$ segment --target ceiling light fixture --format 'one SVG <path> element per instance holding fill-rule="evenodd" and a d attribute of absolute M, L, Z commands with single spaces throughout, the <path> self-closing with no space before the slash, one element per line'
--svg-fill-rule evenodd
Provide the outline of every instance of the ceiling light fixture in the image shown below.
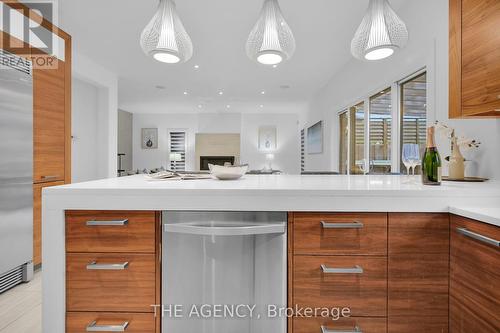
<path fill-rule="evenodd" d="M 155 15 L 142 32 L 140 42 L 142 48 L 145 54 L 161 62 L 170 63 L 175 63 L 186 62 L 192 57 L 193 51 L 193 47 L 192 42 L 183 25 L 177 13 L 174 0 L 160 0 L 157 11 Z"/>
<path fill-rule="evenodd" d="M 218 91 L 220 92 L 217 94 L 222 95 L 225 93 L 223 91 Z"/>
<path fill-rule="evenodd" d="M 188 95 L 188 92 L 186 91 L 183 92 L 184 95 Z"/>
<path fill-rule="evenodd" d="M 246 45 L 246 51 L 249 58 L 265 65 L 275 65 L 291 58 L 296 49 L 295 40 L 291 30 L 284 18 L 277 0 L 265 0 L 258 21 L 250 33 Z"/>
<path fill-rule="evenodd" d="M 388 0 L 370 0 L 368 9 L 351 43 L 351 52 L 353 56 L 361 60 L 380 60 L 388 57 L 394 54 L 394 52 L 404 47 L 408 40 L 408 31 L 406 26 L 391 7 Z"/>
<path fill-rule="evenodd" d="M 265 91 L 261 91 L 261 93 L 263 96 L 266 92 Z"/>
<path fill-rule="evenodd" d="M 194 65 L 195 70 L 196 69 L 199 69 L 201 67 L 198 65 Z"/>

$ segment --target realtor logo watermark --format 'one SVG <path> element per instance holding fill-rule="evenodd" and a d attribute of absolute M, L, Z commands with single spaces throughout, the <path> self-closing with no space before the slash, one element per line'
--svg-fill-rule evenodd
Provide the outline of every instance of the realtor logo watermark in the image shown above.
<path fill-rule="evenodd" d="M 13 1 L 6 1 L 0 4 L 0 27 L 3 32 L 1 35 L 1 44 L 4 50 L 31 60 L 34 68 L 56 68 L 57 64 L 55 53 L 58 43 L 58 36 L 47 28 L 51 27 L 43 22 L 55 22 L 56 5 L 53 1 L 48 0 L 46 1 L 25 1 L 21 2 Z"/>
<path fill-rule="evenodd" d="M 195 304 L 188 306 L 178 304 L 174 305 L 152 305 L 155 317 L 160 316 L 163 318 L 182 319 L 245 319 L 249 318 L 254 319 L 271 318 L 289 318 L 293 317 L 308 318 L 318 317 L 329 318 L 336 321 L 342 318 L 347 318 L 351 316 L 351 309 L 346 307 L 320 308 L 301 307 L 297 306 L 292 308 L 275 305 L 258 306 L 254 304 Z"/>

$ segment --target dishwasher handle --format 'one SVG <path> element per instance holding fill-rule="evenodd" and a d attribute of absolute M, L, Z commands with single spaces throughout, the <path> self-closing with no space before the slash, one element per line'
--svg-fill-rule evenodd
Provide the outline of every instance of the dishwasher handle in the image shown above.
<path fill-rule="evenodd" d="M 164 231 L 167 232 L 197 235 L 218 236 L 237 236 L 250 235 L 273 234 L 284 234 L 286 231 L 286 222 L 280 223 L 265 224 L 263 223 L 239 222 L 193 222 L 164 224 Z"/>

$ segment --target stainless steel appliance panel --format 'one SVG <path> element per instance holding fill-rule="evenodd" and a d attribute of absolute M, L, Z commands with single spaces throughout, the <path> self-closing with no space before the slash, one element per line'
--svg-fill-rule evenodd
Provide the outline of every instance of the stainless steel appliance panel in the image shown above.
<path fill-rule="evenodd" d="M 32 262 L 33 246 L 33 159 L 33 92 L 31 72 L 30 68 L 11 68 L 0 64 L 0 276 L 15 269 L 20 266 Z M 6 59 L 5 53 L 1 51 L 0 56 L 3 64 Z M 6 60 L 12 61 L 12 56 Z"/>

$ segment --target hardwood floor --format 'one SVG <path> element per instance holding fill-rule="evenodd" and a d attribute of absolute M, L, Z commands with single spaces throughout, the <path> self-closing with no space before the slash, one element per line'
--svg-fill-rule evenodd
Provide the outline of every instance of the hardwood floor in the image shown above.
<path fill-rule="evenodd" d="M 0 295 L 0 333 L 42 333 L 41 293 L 42 279 L 41 272 L 36 272 L 33 280 L 29 283 L 19 285 L 12 289 Z"/>

